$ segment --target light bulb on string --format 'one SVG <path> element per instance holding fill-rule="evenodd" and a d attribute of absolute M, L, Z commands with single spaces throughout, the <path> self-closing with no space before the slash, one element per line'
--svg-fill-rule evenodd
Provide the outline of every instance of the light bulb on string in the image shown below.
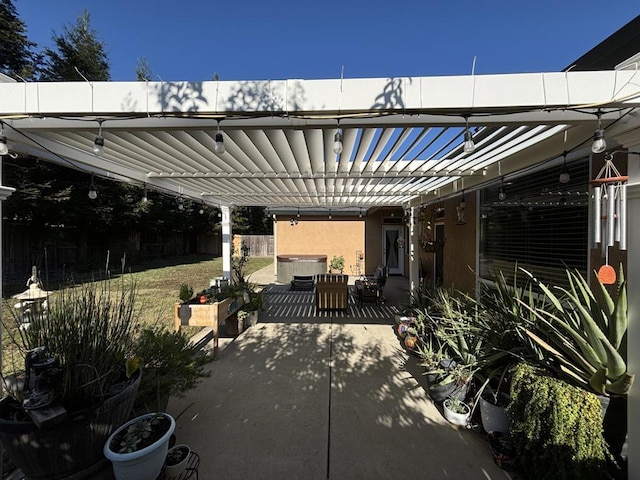
<path fill-rule="evenodd" d="M 598 123 L 597 128 L 594 133 L 591 149 L 593 153 L 603 153 L 606 149 L 607 145 L 606 144 L 604 129 L 602 129 L 601 124 L 601 114 L 599 111 L 597 115 L 598 119 Z"/>
<path fill-rule="evenodd" d="M 504 179 L 501 180 L 501 185 L 499 191 L 498 197 L 500 201 L 502 201 L 506 200 L 507 196 L 506 192 L 504 188 Z"/>
<path fill-rule="evenodd" d="M 8 146 L 6 136 L 5 138 L 3 128 L 4 124 L 0 121 L 0 156 L 3 156 L 8 154 Z"/>
<path fill-rule="evenodd" d="M 471 131 L 469 129 L 468 121 L 468 117 L 465 117 L 465 121 L 464 142 L 463 149 L 465 153 L 472 153 L 475 149 L 475 144 L 473 140 Z"/>
<path fill-rule="evenodd" d="M 215 142 L 214 149 L 214 153 L 218 154 L 219 155 L 223 154 L 226 151 L 224 143 L 224 138 L 220 130 L 219 121 L 218 119 L 217 124 L 217 132 L 214 138 Z"/>
<path fill-rule="evenodd" d="M 93 174 L 91 178 L 91 183 L 89 188 L 88 197 L 89 199 L 94 200 L 96 199 L 98 195 L 95 184 L 94 183 L 94 179 Z"/>
<path fill-rule="evenodd" d="M 100 156 L 103 155 L 104 151 L 104 139 L 101 132 L 102 126 L 102 121 L 99 121 L 99 130 L 98 135 L 94 138 L 93 151 L 96 155 Z"/>
<path fill-rule="evenodd" d="M 341 154 L 343 150 L 342 138 L 342 134 L 340 130 L 338 129 L 334 135 L 334 139 L 333 152 L 337 155 Z"/>
<path fill-rule="evenodd" d="M 571 179 L 569 171 L 567 166 L 566 159 L 566 152 L 564 152 L 563 155 L 563 166 L 559 177 L 559 181 L 561 184 L 565 184 L 569 182 Z"/>

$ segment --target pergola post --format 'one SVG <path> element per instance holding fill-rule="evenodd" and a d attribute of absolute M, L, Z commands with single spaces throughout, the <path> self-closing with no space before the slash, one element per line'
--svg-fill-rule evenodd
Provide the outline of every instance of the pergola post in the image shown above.
<path fill-rule="evenodd" d="M 231 208 L 227 206 L 221 206 L 222 219 L 221 223 L 222 229 L 222 243 L 223 265 L 223 276 L 226 278 L 231 279 L 231 258 L 233 250 L 231 228 Z"/>

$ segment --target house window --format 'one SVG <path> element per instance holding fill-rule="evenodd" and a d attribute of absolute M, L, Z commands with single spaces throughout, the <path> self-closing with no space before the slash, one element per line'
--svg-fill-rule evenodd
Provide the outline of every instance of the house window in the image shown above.
<path fill-rule="evenodd" d="M 586 273 L 588 261 L 589 164 L 587 159 L 569 163 L 570 181 L 566 183 L 559 183 L 561 167 L 548 168 L 544 170 L 531 172 L 520 177 L 499 182 L 480 191 L 480 278 L 490 279 L 495 271 L 501 270 L 508 279 L 513 276 L 516 264 L 530 271 L 546 283 L 561 285 L 566 284 L 565 266 Z"/>

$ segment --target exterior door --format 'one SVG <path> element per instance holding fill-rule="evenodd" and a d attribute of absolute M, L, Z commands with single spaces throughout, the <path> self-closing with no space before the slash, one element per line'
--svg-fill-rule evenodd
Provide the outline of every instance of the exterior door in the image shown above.
<path fill-rule="evenodd" d="M 389 274 L 396 275 L 404 275 L 404 253 L 405 249 L 404 226 L 402 225 L 390 225 L 386 226 L 383 226 L 383 241 L 382 245 L 383 249 L 383 266 L 388 267 Z"/>

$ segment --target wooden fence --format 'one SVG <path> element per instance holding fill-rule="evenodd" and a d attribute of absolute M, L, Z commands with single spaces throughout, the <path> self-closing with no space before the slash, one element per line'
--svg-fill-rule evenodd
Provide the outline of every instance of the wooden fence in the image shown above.
<path fill-rule="evenodd" d="M 234 234 L 233 239 L 234 251 L 238 251 L 243 242 L 246 244 L 249 249 L 248 255 L 255 257 L 269 257 L 274 255 L 274 240 L 273 235 L 244 235 Z"/>

